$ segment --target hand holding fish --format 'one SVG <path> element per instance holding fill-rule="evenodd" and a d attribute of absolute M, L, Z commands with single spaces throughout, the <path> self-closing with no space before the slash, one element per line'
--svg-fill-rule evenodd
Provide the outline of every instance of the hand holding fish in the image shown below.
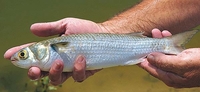
<path fill-rule="evenodd" d="M 91 21 L 84 20 L 71 18 L 67 19 L 63 19 L 59 21 L 47 23 L 39 23 L 31 25 L 31 29 L 33 33 L 39 36 L 49 36 L 59 34 L 63 35 L 74 34 L 79 34 L 77 35 L 72 35 L 55 38 L 40 42 L 33 45 L 29 46 L 31 44 L 24 45 L 10 49 L 5 54 L 5 58 L 11 59 L 14 64 L 22 68 L 30 68 L 28 74 L 30 78 L 35 79 L 40 78 L 43 74 L 43 77 L 47 73 L 41 73 L 41 69 L 45 71 L 49 71 L 49 77 L 53 85 L 57 85 L 63 82 L 71 76 L 78 81 L 83 81 L 87 77 L 93 74 L 98 71 L 93 69 L 98 69 L 115 66 L 122 65 L 131 65 L 143 62 L 139 60 L 145 59 L 144 57 L 148 54 L 152 52 L 159 52 L 175 54 L 180 53 L 181 48 L 176 48 L 182 46 L 180 45 L 184 43 L 180 40 L 186 41 L 185 40 L 193 36 L 197 31 L 197 30 L 192 31 L 183 33 L 172 37 L 167 37 L 162 39 L 158 39 L 145 37 L 138 33 L 132 34 L 80 34 L 83 33 L 114 33 L 110 32 L 104 27 Z M 172 35 L 167 31 L 161 32 L 155 28 L 152 32 L 153 37 L 160 38 Z M 144 69 L 148 70 L 148 65 L 146 69 L 145 63 L 140 64 Z M 73 73 L 62 73 L 63 69 L 65 71 L 73 71 Z M 143 48 L 134 48 L 138 46 L 138 45 L 147 46 Z M 39 54 L 40 50 L 45 51 L 42 55 Z M 26 56 L 26 51 L 30 52 L 30 56 Z M 63 44 L 58 42 L 67 42 L 71 44 Z M 75 59 L 81 52 L 84 56 L 79 56 Z M 85 54 L 87 58 L 87 68 L 86 66 Z M 62 59 L 65 64 L 60 60 L 56 60 L 57 58 Z M 154 40 L 149 43 L 145 42 L 150 40 Z M 131 51 L 126 49 L 132 47 Z M 144 52 L 138 52 L 138 50 L 142 50 Z M 147 60 L 151 60 L 149 55 Z M 86 41 L 87 42 L 83 44 L 82 41 Z M 104 50 L 108 47 L 111 49 Z M 95 70 L 93 71 L 85 71 L 86 70 Z M 34 66 L 38 66 L 39 68 L 30 66 Z M 156 46 L 154 47 L 148 47 L 149 46 Z M 124 43 L 118 43 L 122 41 Z M 147 45 L 144 45 L 144 41 Z M 135 45 L 134 43 L 139 43 Z M 123 51 L 125 53 L 120 53 Z M 40 46 L 38 49 L 37 46 Z M 95 44 L 92 42 L 96 42 Z M 105 42 L 107 42 L 105 46 Z M 46 48 L 40 47 L 42 46 Z M 19 51 L 17 50 L 22 49 Z"/>
<path fill-rule="evenodd" d="M 152 75 L 157 78 L 161 80 L 167 85 L 172 87 L 181 88 L 199 87 L 200 85 L 199 80 L 200 82 L 200 64 L 199 60 L 200 54 L 200 48 L 190 48 L 192 49 L 187 49 L 176 55 L 167 55 L 160 53 L 151 53 L 151 54 L 147 56 L 147 60 L 146 61 L 139 64 L 139 65 Z M 171 36 L 169 35 L 171 34 L 167 35 L 165 36 Z M 157 31 L 159 31 L 158 28 Z"/>
<path fill-rule="evenodd" d="M 49 36 L 53 35 L 60 34 L 64 33 L 64 35 L 69 34 L 73 34 L 84 33 L 84 31 L 90 33 L 98 32 L 102 33 L 106 33 L 106 31 L 101 29 L 105 29 L 100 27 L 99 25 L 95 23 L 90 21 L 72 18 L 67 18 L 55 22 L 43 23 L 37 23 L 32 25 L 31 27 L 31 31 L 38 36 Z M 63 69 L 64 66 L 62 61 L 58 60 L 57 60 L 53 63 L 51 68 L 49 72 L 41 72 L 41 70 L 37 67 L 31 67 L 29 70 L 28 74 L 31 79 L 37 79 L 44 76 L 49 75 L 50 80 L 53 85 L 57 85 L 62 83 L 67 79 L 72 76 L 76 81 L 82 81 L 87 78 L 87 77 L 92 75 L 99 70 L 87 71 L 85 71 L 86 64 L 85 66 L 85 64 L 86 62 L 83 56 L 78 56 L 80 57 L 76 59 L 74 66 L 73 73 L 62 73 Z M 24 45 L 12 48 L 5 53 L 5 58 L 10 59 L 12 55 L 18 51 L 19 50 L 32 44 L 27 44 L 25 45 Z M 160 38 L 163 33 L 165 34 L 165 32 L 161 33 L 160 31 L 156 32 L 152 35 L 156 35 L 154 37 Z M 91 26 L 92 30 L 88 29 L 91 28 L 88 26 Z M 95 29 L 97 30 L 94 30 Z M 108 31 L 107 32 L 108 34 Z"/>

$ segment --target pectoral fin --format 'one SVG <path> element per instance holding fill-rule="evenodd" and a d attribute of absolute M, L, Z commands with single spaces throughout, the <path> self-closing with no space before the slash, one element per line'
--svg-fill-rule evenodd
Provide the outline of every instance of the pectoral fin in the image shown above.
<path fill-rule="evenodd" d="M 61 53 L 66 52 L 69 48 L 68 49 L 70 42 L 59 42 L 61 43 L 51 44 L 51 46 L 56 52 Z"/>

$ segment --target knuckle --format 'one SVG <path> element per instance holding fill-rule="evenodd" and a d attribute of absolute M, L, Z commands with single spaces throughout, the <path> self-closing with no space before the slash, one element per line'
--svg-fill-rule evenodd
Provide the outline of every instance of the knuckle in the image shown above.
<path fill-rule="evenodd" d="M 78 82 L 83 82 L 84 81 L 86 77 L 84 76 L 72 76 L 75 81 Z"/>
<path fill-rule="evenodd" d="M 85 74 L 73 74 L 73 76 L 72 76 L 75 81 L 77 82 L 81 82 L 85 80 L 86 78 Z"/>
<path fill-rule="evenodd" d="M 51 82 L 55 83 L 60 82 L 61 78 L 60 80 L 60 76 L 53 76 L 49 75 L 49 78 Z"/>
<path fill-rule="evenodd" d="M 190 60 L 189 57 L 185 56 L 187 57 L 182 57 L 181 56 L 180 61 L 184 62 Z"/>

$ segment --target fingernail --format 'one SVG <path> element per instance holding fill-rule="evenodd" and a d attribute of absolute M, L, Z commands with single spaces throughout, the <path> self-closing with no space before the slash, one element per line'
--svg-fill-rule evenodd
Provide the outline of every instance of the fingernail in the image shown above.
<path fill-rule="evenodd" d="M 155 57 L 151 54 L 150 53 L 147 57 L 148 61 L 150 60 L 153 61 L 155 60 Z"/>
<path fill-rule="evenodd" d="M 33 71 L 32 70 L 31 68 L 28 73 L 28 75 L 32 75 L 30 76 L 31 80 L 37 80 L 39 79 L 33 76 L 34 75 L 35 75 Z"/>
<path fill-rule="evenodd" d="M 79 62 L 77 63 L 82 63 L 84 61 L 84 57 L 82 56 L 78 56 L 77 61 Z"/>
<path fill-rule="evenodd" d="M 34 75 L 33 71 L 32 70 L 31 68 L 28 73 L 30 75 Z"/>
<path fill-rule="evenodd" d="M 60 63 L 56 63 L 55 71 L 56 70 L 60 70 L 61 68 L 61 64 Z"/>

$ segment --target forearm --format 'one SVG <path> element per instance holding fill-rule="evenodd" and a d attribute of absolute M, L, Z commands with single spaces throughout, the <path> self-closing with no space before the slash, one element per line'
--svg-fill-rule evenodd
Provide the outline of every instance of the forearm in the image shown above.
<path fill-rule="evenodd" d="M 102 23 L 102 25 L 110 31 L 110 32 L 125 33 L 135 32 L 144 31 L 146 35 L 150 35 L 153 28 L 160 28 L 158 29 L 163 30 L 165 29 L 170 31 L 173 33 L 177 33 L 179 32 L 188 30 L 200 24 L 200 0 L 143 0 L 141 3 L 122 13 L 118 15 L 117 15 L 111 19 Z"/>

